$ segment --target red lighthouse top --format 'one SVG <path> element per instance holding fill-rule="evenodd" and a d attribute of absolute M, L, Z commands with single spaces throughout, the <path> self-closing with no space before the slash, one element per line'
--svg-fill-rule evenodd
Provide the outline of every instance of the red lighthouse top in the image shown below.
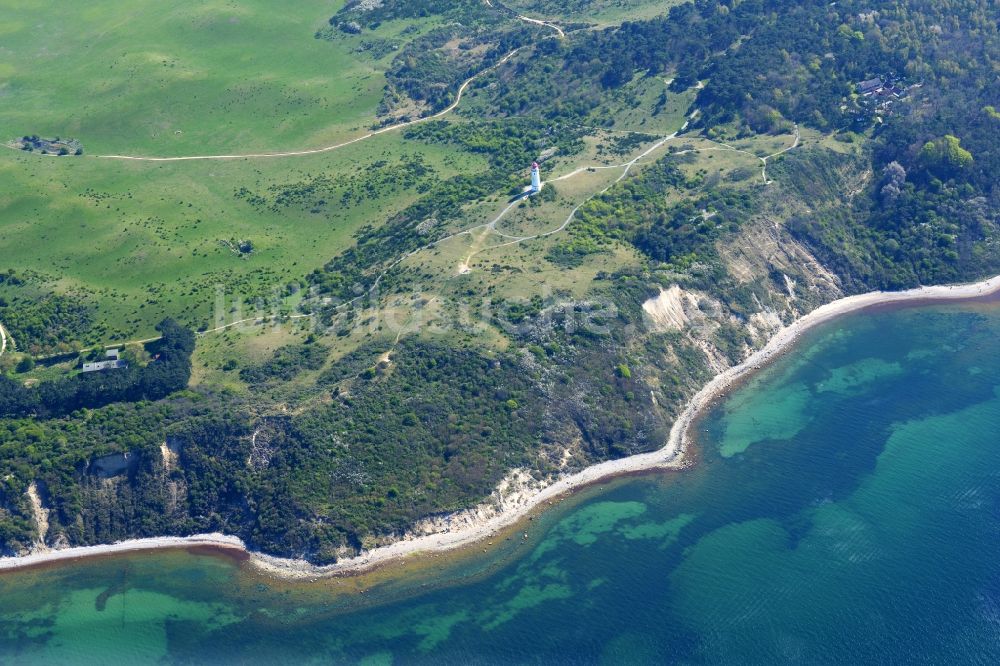
<path fill-rule="evenodd" d="M 539 166 L 537 162 L 533 162 L 531 166 L 532 169 L 534 170 L 539 168 Z"/>

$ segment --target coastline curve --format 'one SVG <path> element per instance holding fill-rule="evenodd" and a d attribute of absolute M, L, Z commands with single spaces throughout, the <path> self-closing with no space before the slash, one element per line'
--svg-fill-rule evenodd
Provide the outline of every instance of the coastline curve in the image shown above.
<path fill-rule="evenodd" d="M 440 531 L 407 532 L 397 541 L 330 565 L 318 566 L 306 561 L 276 557 L 249 550 L 239 537 L 221 534 L 202 534 L 185 537 L 161 537 L 127 540 L 113 544 L 77 547 L 58 550 L 45 549 L 22 556 L 0 558 L 0 572 L 27 568 L 49 563 L 118 553 L 202 546 L 241 552 L 259 571 L 282 578 L 302 580 L 361 574 L 408 558 L 442 553 L 477 544 L 514 525 L 545 503 L 584 487 L 618 476 L 668 469 L 682 469 L 690 464 L 685 455 L 690 443 L 689 431 L 692 424 L 714 401 L 729 391 L 735 384 L 787 351 L 808 330 L 839 317 L 880 305 L 921 302 L 957 302 L 980 299 L 1000 293 L 1000 275 L 975 283 L 921 287 L 897 292 L 876 291 L 842 298 L 819 307 L 778 331 L 765 345 L 739 364 L 719 373 L 695 394 L 675 420 L 664 446 L 654 451 L 596 464 L 571 475 L 523 489 L 505 498 L 499 488 L 491 497 L 493 501 L 449 515 L 431 524 Z"/>

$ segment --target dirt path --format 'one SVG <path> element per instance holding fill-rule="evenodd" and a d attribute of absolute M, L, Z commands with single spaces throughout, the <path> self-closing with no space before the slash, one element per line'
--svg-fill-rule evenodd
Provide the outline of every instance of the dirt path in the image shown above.
<path fill-rule="evenodd" d="M 517 15 L 517 19 L 553 29 L 558 34 L 560 38 L 565 38 L 565 34 L 561 28 L 555 24 L 521 15 Z"/>
<path fill-rule="evenodd" d="M 799 127 L 795 124 L 793 130 L 793 143 L 775 152 L 763 157 L 749 151 L 737 148 L 729 144 L 705 138 L 704 140 L 708 141 L 717 145 L 717 148 L 702 148 L 686 150 L 675 153 L 675 155 L 682 155 L 691 153 L 715 151 L 725 151 L 734 152 L 747 155 L 761 162 L 761 176 L 764 185 L 769 185 L 774 181 L 768 180 L 766 172 L 768 160 L 779 156 L 799 146 L 801 138 Z"/>
<path fill-rule="evenodd" d="M 564 222 L 557 228 L 535 235 L 523 237 L 516 237 L 496 231 L 496 224 L 515 206 L 522 201 L 524 197 L 519 197 L 506 206 L 496 217 L 489 222 L 477 225 L 448 235 L 408 252 L 391 263 L 378 275 L 370 288 L 362 294 L 339 305 L 334 310 L 339 310 L 355 303 L 375 292 L 383 279 L 391 270 L 409 258 L 448 241 L 467 234 L 473 238 L 473 250 L 459 268 L 459 275 L 472 271 L 469 262 L 481 252 L 559 233 L 570 224 L 578 210 L 589 200 L 605 192 L 626 177 L 633 166 L 670 140 L 679 134 L 675 132 L 662 139 L 630 161 L 616 165 L 598 165 L 591 167 L 581 167 L 552 181 L 567 179 L 591 169 L 623 168 L 623 172 L 615 181 L 600 191 L 592 195 L 572 210 Z M 506 243 L 475 249 L 489 232 L 511 240 Z M 480 228 L 487 232 L 477 238 L 473 235 Z"/>
<path fill-rule="evenodd" d="M 266 320 L 275 318 L 284 319 L 295 319 L 308 318 L 312 316 L 311 314 L 299 314 L 295 315 L 287 315 L 283 316 L 279 315 L 275 317 L 270 316 L 266 316 L 246 318 L 199 332 L 198 335 L 202 336 L 210 333 L 222 331 L 232 327 L 247 323 L 255 324 L 262 323 Z"/>
<path fill-rule="evenodd" d="M 566 37 L 565 32 L 556 24 L 518 14 L 505 7 L 503 9 L 511 13 L 519 20 L 549 28 L 555 31 L 561 39 Z M 490 0 L 484 0 L 486 5 L 491 8 L 496 8 Z"/>

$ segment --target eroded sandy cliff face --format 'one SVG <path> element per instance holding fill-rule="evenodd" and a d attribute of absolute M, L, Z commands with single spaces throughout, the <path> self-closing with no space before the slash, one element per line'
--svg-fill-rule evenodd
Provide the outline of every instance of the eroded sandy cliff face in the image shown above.
<path fill-rule="evenodd" d="M 843 296 L 844 292 L 839 279 L 819 262 L 803 245 L 794 239 L 781 226 L 762 218 L 746 226 L 733 242 L 720 243 L 717 249 L 730 279 L 713 289 L 683 288 L 675 282 L 642 304 L 648 328 L 654 333 L 679 333 L 705 351 L 712 369 L 727 367 L 763 344 L 778 330 L 818 306 Z M 733 328 L 744 334 L 742 350 L 735 359 L 728 343 L 720 337 L 725 329 L 731 334 Z"/>

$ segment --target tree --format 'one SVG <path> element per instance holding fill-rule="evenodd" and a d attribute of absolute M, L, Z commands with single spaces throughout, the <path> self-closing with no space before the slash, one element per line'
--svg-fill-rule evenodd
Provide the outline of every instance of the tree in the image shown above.
<path fill-rule="evenodd" d="M 883 169 L 884 184 L 881 190 L 881 195 L 888 200 L 894 200 L 900 195 L 902 186 L 906 179 L 907 174 L 905 169 L 896 161 L 892 161 Z"/>
<path fill-rule="evenodd" d="M 926 142 L 919 153 L 919 161 L 931 173 L 942 178 L 954 177 L 973 164 L 973 157 L 970 152 L 961 147 L 959 138 L 952 135 L 946 135 L 938 139 Z"/>
<path fill-rule="evenodd" d="M 601 80 L 602 85 L 607 88 L 617 88 L 627 83 L 632 80 L 634 73 L 634 65 L 631 59 L 626 54 L 618 53 L 615 56 L 609 68 L 605 72 Z"/>

